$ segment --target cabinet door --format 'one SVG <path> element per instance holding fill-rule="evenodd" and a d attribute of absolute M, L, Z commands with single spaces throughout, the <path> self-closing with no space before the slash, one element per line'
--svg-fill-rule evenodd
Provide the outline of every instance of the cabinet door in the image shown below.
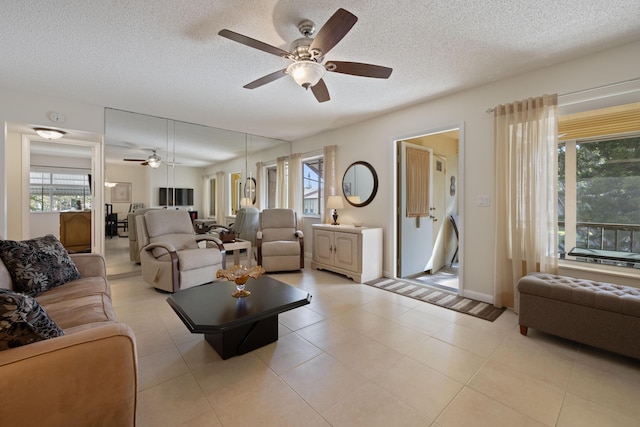
<path fill-rule="evenodd" d="M 359 235 L 357 234 L 336 232 L 334 235 L 334 266 L 347 270 L 358 272 L 358 239 Z"/>
<path fill-rule="evenodd" d="M 333 264 L 333 233 L 321 230 L 314 230 L 313 243 L 313 258 L 315 262 L 331 265 Z"/>

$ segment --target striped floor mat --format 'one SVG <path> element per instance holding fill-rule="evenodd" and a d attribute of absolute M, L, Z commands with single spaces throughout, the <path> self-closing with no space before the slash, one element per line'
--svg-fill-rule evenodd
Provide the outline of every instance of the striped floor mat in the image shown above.
<path fill-rule="evenodd" d="M 493 305 L 463 297 L 460 297 L 453 293 L 425 285 L 402 280 L 385 278 L 379 278 L 366 283 L 368 285 L 426 302 L 486 320 L 493 321 L 499 317 L 505 309 L 503 308 L 495 308 Z"/>

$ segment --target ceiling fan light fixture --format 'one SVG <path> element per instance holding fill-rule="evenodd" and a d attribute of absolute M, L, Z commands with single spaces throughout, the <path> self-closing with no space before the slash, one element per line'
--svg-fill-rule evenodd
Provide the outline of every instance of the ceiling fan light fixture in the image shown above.
<path fill-rule="evenodd" d="M 34 128 L 34 131 L 41 137 L 50 140 L 55 140 L 60 138 L 66 134 L 66 132 L 60 130 L 48 128 L 43 128 L 37 127 L 39 128 Z"/>
<path fill-rule="evenodd" d="M 147 160 L 147 164 L 152 168 L 159 168 L 161 164 L 161 158 L 154 152 Z"/>
<path fill-rule="evenodd" d="M 316 85 L 324 75 L 326 70 L 324 66 L 314 61 L 297 61 L 287 67 L 286 71 L 296 82 L 298 84 L 306 89 Z"/>

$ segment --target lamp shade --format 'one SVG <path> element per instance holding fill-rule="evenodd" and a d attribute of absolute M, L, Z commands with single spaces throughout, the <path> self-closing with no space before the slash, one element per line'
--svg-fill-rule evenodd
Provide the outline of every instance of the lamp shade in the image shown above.
<path fill-rule="evenodd" d="M 348 196 L 347 198 L 350 203 L 353 204 L 362 204 L 360 196 Z"/>
<path fill-rule="evenodd" d="M 315 86 L 324 75 L 325 71 L 324 66 L 313 61 L 297 61 L 287 67 L 286 72 L 290 74 L 297 84 L 307 89 L 310 87 Z"/>
<path fill-rule="evenodd" d="M 343 200 L 341 196 L 329 196 L 327 202 L 327 208 L 330 209 L 343 209 L 344 205 Z"/>

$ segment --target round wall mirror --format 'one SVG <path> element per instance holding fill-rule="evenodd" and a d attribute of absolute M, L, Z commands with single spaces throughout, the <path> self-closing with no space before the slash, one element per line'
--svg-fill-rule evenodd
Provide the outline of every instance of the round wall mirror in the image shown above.
<path fill-rule="evenodd" d="M 342 184 L 342 188 L 344 196 L 348 203 L 356 207 L 362 207 L 368 205 L 374 198 L 377 192 L 378 186 L 378 178 L 375 170 L 370 163 L 362 161 L 357 161 L 350 165 L 347 169 L 343 177 Z"/>

